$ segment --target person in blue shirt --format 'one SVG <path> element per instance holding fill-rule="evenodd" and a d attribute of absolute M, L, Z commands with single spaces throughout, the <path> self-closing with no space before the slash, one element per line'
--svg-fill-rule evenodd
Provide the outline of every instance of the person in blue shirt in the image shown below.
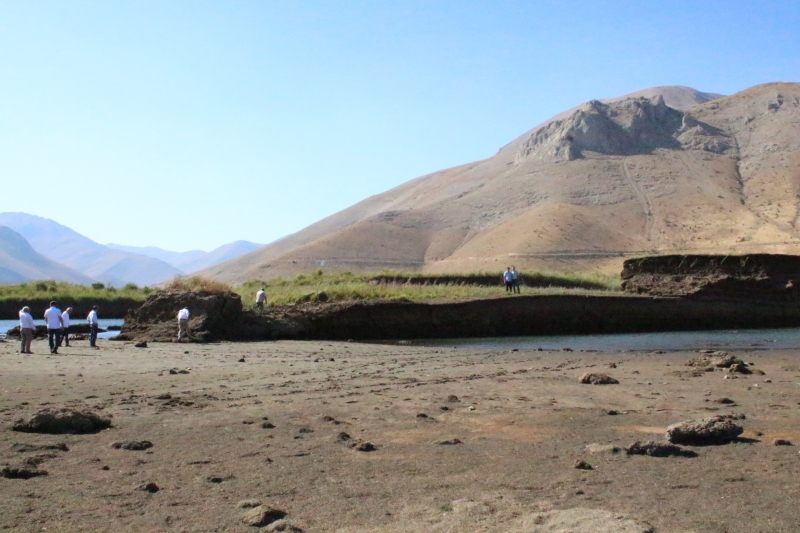
<path fill-rule="evenodd" d="M 514 281 L 513 278 L 513 274 L 510 267 L 506 268 L 508 269 L 503 274 L 503 280 L 505 284 L 507 294 L 509 292 L 513 293 L 513 285 Z"/>

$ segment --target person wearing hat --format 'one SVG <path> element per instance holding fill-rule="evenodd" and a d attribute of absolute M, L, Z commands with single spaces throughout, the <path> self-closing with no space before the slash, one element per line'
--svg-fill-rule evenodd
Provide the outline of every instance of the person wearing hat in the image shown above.
<path fill-rule="evenodd" d="M 69 347 L 69 338 L 70 318 L 70 314 L 73 310 L 72 307 L 68 307 L 62 314 L 62 339 L 66 347 Z"/>
<path fill-rule="evenodd" d="M 62 315 L 61 310 L 57 307 L 55 301 L 51 301 L 49 307 L 44 314 L 44 318 L 46 323 L 48 335 L 48 339 L 50 350 L 52 354 L 58 354 L 58 349 L 61 339 L 61 333 L 63 328 Z"/>
<path fill-rule="evenodd" d="M 32 354 L 31 345 L 35 329 L 34 321 L 28 306 L 24 306 L 19 313 L 20 323 L 20 338 L 21 340 L 20 353 L 27 354 Z"/>
<path fill-rule="evenodd" d="M 87 322 L 90 328 L 90 348 L 97 348 L 96 343 L 99 327 L 98 316 L 97 311 L 97 307 L 95 304 L 90 312 L 87 317 Z"/>
<path fill-rule="evenodd" d="M 188 340 L 189 336 L 189 330 L 188 323 L 190 314 L 187 306 L 180 310 L 177 317 L 179 324 L 178 341 L 182 341 L 181 340 L 184 334 L 185 334 Z"/>

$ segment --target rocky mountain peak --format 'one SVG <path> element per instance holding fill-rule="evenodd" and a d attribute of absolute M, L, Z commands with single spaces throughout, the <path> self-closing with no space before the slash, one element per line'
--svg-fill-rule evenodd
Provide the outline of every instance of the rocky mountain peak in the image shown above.
<path fill-rule="evenodd" d="M 650 98 L 636 97 L 610 103 L 593 100 L 582 105 L 566 118 L 550 122 L 532 133 L 519 149 L 516 156 L 517 163 L 532 159 L 556 161 L 571 161 L 582 157 L 584 152 L 594 152 L 607 155 L 632 155 L 649 153 L 658 148 L 675 149 L 699 149 L 720 153 L 731 147 L 721 133 L 686 113 L 667 106 L 661 94 Z"/>

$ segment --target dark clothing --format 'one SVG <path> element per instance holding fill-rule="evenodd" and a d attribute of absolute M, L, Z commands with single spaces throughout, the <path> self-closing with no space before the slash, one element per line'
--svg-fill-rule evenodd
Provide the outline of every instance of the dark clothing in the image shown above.
<path fill-rule="evenodd" d="M 506 292 L 514 292 L 514 287 L 513 289 L 514 283 L 513 281 L 507 281 L 505 282 Z"/>
<path fill-rule="evenodd" d="M 96 341 L 99 327 L 97 323 L 93 323 L 91 324 L 90 325 L 90 347 L 96 347 Z"/>
<path fill-rule="evenodd" d="M 61 341 L 61 337 L 62 329 L 48 329 L 48 340 L 51 353 L 57 353 L 57 350 Z"/>
<path fill-rule="evenodd" d="M 60 343 L 59 341 L 59 346 L 63 345 L 62 344 L 62 340 L 65 346 L 69 347 L 69 327 L 65 327 L 61 329 L 62 333 L 62 337 Z"/>

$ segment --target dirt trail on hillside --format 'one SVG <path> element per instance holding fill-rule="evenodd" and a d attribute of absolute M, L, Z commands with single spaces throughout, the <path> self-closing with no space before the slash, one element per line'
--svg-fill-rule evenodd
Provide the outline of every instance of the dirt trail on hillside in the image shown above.
<path fill-rule="evenodd" d="M 0 467 L 48 473 L 27 479 L 0 477 L 0 527 L 22 532 L 67 531 L 202 532 L 206 531 L 405 532 L 532 532 L 579 531 L 700 533 L 797 532 L 800 526 L 796 508 L 800 462 L 795 445 L 774 446 L 773 438 L 800 444 L 800 403 L 798 353 L 786 351 L 735 352 L 756 373 L 747 375 L 685 366 L 697 353 L 494 351 L 332 342 L 273 342 L 199 345 L 158 344 L 138 349 L 131 344 L 101 341 L 96 352 L 78 340 L 60 356 L 47 356 L 44 342 L 34 341 L 34 356 L 16 355 L 16 344 L 0 342 Z M 664 441 L 667 426 L 679 421 L 728 413 L 744 414 L 742 439 L 729 445 L 690 447 L 698 457 L 630 456 L 615 450 L 637 441 Z M 89 410 L 112 420 L 113 428 L 86 435 L 50 435 L 12 431 L 13 424 L 43 408 Z M 584 385 L 578 378 L 586 372 L 609 374 L 620 384 Z M 258 530 L 241 520 L 270 521 L 283 518 Z M 592 470 L 574 467 L 584 460 Z"/>

